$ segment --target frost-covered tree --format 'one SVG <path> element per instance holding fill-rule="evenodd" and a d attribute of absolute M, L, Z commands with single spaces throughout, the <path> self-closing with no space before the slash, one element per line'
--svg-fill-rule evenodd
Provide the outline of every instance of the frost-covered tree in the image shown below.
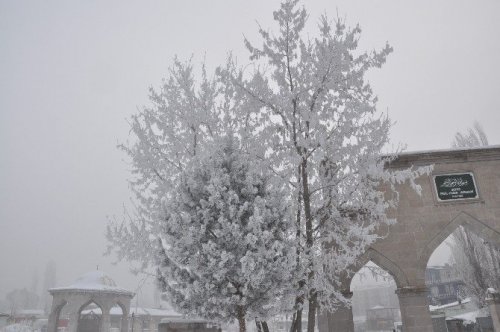
<path fill-rule="evenodd" d="M 162 244 L 163 250 L 159 256 L 159 274 L 166 293 L 182 311 L 224 321 L 237 318 L 241 331 L 246 331 L 245 322 L 248 316 L 265 317 L 273 311 L 272 305 L 276 299 L 282 297 L 281 286 L 290 279 L 289 272 L 293 259 L 288 246 L 289 223 L 287 201 L 281 192 L 269 183 L 270 177 L 242 150 L 237 140 L 229 136 L 223 139 L 190 170 L 182 175 L 173 198 L 165 202 L 164 210 L 165 220 L 162 231 Z"/>
<path fill-rule="evenodd" d="M 488 142 L 487 136 L 484 131 L 481 125 L 476 121 L 475 121 L 472 128 L 469 128 L 466 133 L 457 132 L 452 143 L 452 148 L 459 148 L 476 147 L 485 146 L 489 145 Z"/>
<path fill-rule="evenodd" d="M 464 283 L 463 290 L 464 295 L 472 297 L 475 302 L 481 307 L 485 307 L 485 293 L 488 288 L 500 289 L 500 249 L 492 244 L 486 242 L 481 238 L 466 228 L 460 227 L 452 234 L 453 240 L 451 244 L 452 257 L 454 264 L 454 269 L 457 274 Z M 488 141 L 487 136 L 482 127 L 478 122 L 474 122 L 473 127 L 468 129 L 466 133 L 457 132 L 451 146 L 456 148 L 488 146 Z"/>
<path fill-rule="evenodd" d="M 270 185 L 269 190 L 279 191 L 292 215 L 287 224 L 288 237 L 276 218 L 268 232 L 276 232 L 284 249 L 292 238 L 293 260 L 279 277 L 290 276 L 288 281 L 275 283 L 284 311 L 294 311 L 293 331 L 301 331 L 302 309 L 308 308 L 308 332 L 314 331 L 317 308 L 332 310 L 344 299 L 340 291 L 342 279 L 352 274 L 351 268 L 365 249 L 377 239 L 376 228 L 396 222 L 385 214 L 398 203 L 396 185 L 407 181 L 418 191 L 415 178 L 430 169 L 412 169 L 389 171 L 385 167 L 395 156 L 380 153 L 388 140 L 390 120 L 376 111 L 377 98 L 363 76 L 369 69 L 381 67 L 392 50 L 387 44 L 380 52 L 357 52 L 360 27 L 348 28 L 340 19 L 332 23 L 325 15 L 321 18 L 317 38 L 303 38 L 307 15 L 296 0 L 285 0 L 273 16 L 279 27 L 276 34 L 259 29 L 263 42 L 260 48 L 245 40 L 250 56 L 250 71 L 241 68 L 230 58 L 225 66 L 218 68 L 213 79 L 203 69 L 199 83 L 194 77 L 192 66 L 176 60 L 160 91 L 151 90 L 152 106 L 142 110 L 133 118 L 132 131 L 138 139 L 124 148 L 131 158 L 134 176 L 132 186 L 138 201 L 136 213 L 124 223 L 110 225 L 108 232 L 111 247 L 117 248 L 119 257 L 139 261 L 142 269 L 160 264 L 159 273 L 167 289 L 181 308 L 204 314 L 219 312 L 230 315 L 229 307 L 236 308 L 246 303 L 240 293 L 229 302 L 224 297 L 237 291 L 229 280 L 218 290 L 225 277 L 217 275 L 217 282 L 200 283 L 192 274 L 200 273 L 180 250 L 198 255 L 216 255 L 220 249 L 239 258 L 240 247 L 255 248 L 242 240 L 230 250 L 215 246 L 212 253 L 204 253 L 211 245 L 200 248 L 201 235 L 191 235 L 196 241 L 189 243 L 190 233 L 199 234 L 200 228 L 191 228 L 196 216 L 200 226 L 209 220 L 202 230 L 207 242 L 213 234 L 208 231 L 226 217 L 226 190 L 238 193 L 240 189 L 222 185 L 216 195 L 210 182 L 223 177 L 214 159 L 206 158 L 205 154 L 219 155 L 215 148 L 231 131 L 238 140 L 250 175 L 258 168 Z M 258 291 L 265 297 L 244 309 L 256 316 L 270 307 L 276 308 L 276 303 L 267 303 L 267 278 L 274 275 L 271 267 L 268 275 L 246 275 L 252 291 L 244 298 L 251 298 Z M 196 213 L 205 209 L 207 205 L 186 194 L 187 189 L 218 198 L 211 218 Z M 262 264 L 269 264 L 267 241 L 266 236 L 252 245 L 263 247 L 260 257 Z M 261 196 L 258 201 L 248 197 L 250 205 L 272 207 Z M 249 230 L 239 227 L 233 236 L 239 240 Z M 264 232 L 265 222 L 261 220 L 252 232 Z M 210 293 L 214 303 L 192 303 L 198 299 L 206 299 Z M 239 260 L 235 265 L 243 267 L 248 262 Z M 190 197 L 193 201 L 187 205 L 180 202 Z M 280 256 L 270 256 L 281 266 Z M 169 232 L 185 231 L 174 237 Z M 179 289 L 190 289 L 190 293 L 184 293 Z M 203 172 L 209 172 L 202 183 Z M 250 223 L 243 221 L 230 226 Z M 255 284 L 252 278 L 262 280 Z M 282 211 L 278 204 L 275 212 Z"/>
<path fill-rule="evenodd" d="M 191 62 L 183 63 L 176 58 L 170 70 L 168 78 L 164 80 L 160 90 L 150 89 L 151 106 L 142 110 L 132 117 L 131 130 L 135 137 L 135 142 L 119 146 L 130 156 L 132 164 L 132 178 L 129 185 L 135 194 L 137 204 L 133 215 L 126 213 L 124 222 L 109 222 L 107 234 L 109 242 L 108 252 L 115 248 L 119 259 L 125 259 L 140 264 L 133 269 L 139 271 L 150 268 L 156 263 L 156 254 L 162 250 L 157 240 L 161 238 L 161 228 L 164 222 L 164 202 L 172 198 L 181 174 L 188 169 L 191 162 L 213 141 L 214 137 L 221 137 L 221 125 L 230 123 L 229 115 L 231 92 L 226 85 L 218 84 L 216 80 L 209 78 L 203 66 L 200 82 L 196 82 Z"/>
<path fill-rule="evenodd" d="M 115 248 L 119 257 L 141 263 L 136 269 L 155 269 L 159 280 L 168 298 L 178 310 L 210 319 L 225 321 L 236 318 L 239 322 L 241 330 L 245 331 L 245 319 L 253 318 L 263 319 L 276 312 L 275 305 L 284 295 L 282 291 L 290 278 L 293 251 L 289 247 L 290 222 L 288 198 L 282 191 L 283 183 L 273 180 L 274 175 L 258 159 L 254 159 L 247 153 L 248 145 L 235 134 L 243 121 L 238 118 L 240 101 L 234 98 L 234 89 L 223 78 L 209 79 L 203 68 L 200 84 L 195 82 L 192 66 L 176 60 L 160 92 L 151 90 L 152 105 L 133 118 L 132 132 L 138 137 L 134 145 L 121 147 L 131 156 L 136 177 L 131 182 L 138 201 L 136 213 L 122 223 L 110 223 L 108 230 L 110 249 Z"/>
<path fill-rule="evenodd" d="M 39 299 L 38 295 L 24 288 L 22 289 L 16 289 L 6 294 L 6 299 L 9 305 L 10 313 L 15 314 L 19 310 L 36 308 L 38 303 Z"/>
<path fill-rule="evenodd" d="M 298 5 L 298 0 L 284 1 L 274 14 L 279 30 L 275 34 L 261 28 L 262 46 L 256 46 L 245 39 L 254 67 L 251 73 L 235 70 L 221 74 L 231 78 L 238 91 L 247 102 L 248 116 L 245 129 L 254 140 L 255 154 L 267 159 L 269 167 L 287 183 L 294 203 L 297 259 L 295 320 L 294 327 L 299 331 L 303 304 L 308 304 L 308 331 L 313 332 L 317 308 L 334 309 L 343 298 L 339 291 L 342 274 L 351 274 L 350 268 L 369 245 L 377 239 L 375 232 L 378 226 L 395 222 L 386 215 L 387 210 L 397 205 L 397 195 L 385 195 L 381 188 L 384 183 L 390 191 L 395 183 L 409 181 L 416 189 L 413 179 L 425 170 L 408 170 L 392 173 L 384 168 L 392 157 L 382 157 L 381 152 L 388 139 L 390 120 L 376 112 L 377 99 L 364 77 L 368 69 L 381 67 L 392 49 L 388 44 L 379 52 L 357 52 L 360 27 L 347 28 L 342 20 L 331 22 L 325 15 L 320 19 L 318 37 L 306 38 L 303 31 L 308 17 L 306 10 Z"/>
<path fill-rule="evenodd" d="M 492 244 L 486 242 L 480 237 L 463 227 L 459 227 L 452 235 L 454 240 L 451 243 L 453 264 L 455 272 L 464 283 L 462 291 L 464 295 L 470 296 L 479 307 L 486 307 L 485 296 L 487 288 L 500 289 L 500 250 Z"/>

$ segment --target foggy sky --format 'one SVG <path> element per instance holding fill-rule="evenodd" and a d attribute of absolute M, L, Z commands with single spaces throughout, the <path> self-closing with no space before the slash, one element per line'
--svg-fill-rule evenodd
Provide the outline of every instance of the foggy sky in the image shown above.
<path fill-rule="evenodd" d="M 108 216 L 121 216 L 123 206 L 130 206 L 127 182 L 129 167 L 126 156 L 115 147 L 129 138 L 128 118 L 141 107 L 148 104 L 148 86 L 159 86 L 175 54 L 184 60 L 194 54 L 194 64 L 201 63 L 204 57 L 210 69 L 223 62 L 229 49 L 238 57 L 240 65 L 249 62 L 243 44 L 243 35 L 259 46 L 256 19 L 264 28 L 273 27 L 272 12 L 280 2 L 267 0 L 155 1 L 0 1 L 0 298 L 14 288 L 30 288 L 35 270 L 40 276 L 38 287 L 40 292 L 45 265 L 50 258 L 57 263 L 58 286 L 68 285 L 81 274 L 96 268 L 106 271 L 123 287 L 136 291 L 140 279 L 127 272 L 127 263 L 112 266 L 113 257 L 102 257 L 106 244 L 104 234 Z M 482 124 L 492 144 L 500 144 L 500 65 L 498 59 L 500 52 L 500 2 L 495 0 L 481 1 L 411 1 L 387 0 L 339 1 L 307 0 L 310 16 L 307 30 L 314 38 L 319 15 L 325 12 L 347 19 L 348 25 L 360 24 L 363 30 L 360 50 L 382 48 L 387 40 L 394 48 L 386 65 L 368 75 L 379 98 L 379 109 L 388 112 L 395 124 L 391 134 L 393 146 L 406 142 L 409 151 L 448 148 L 456 131 L 470 127 L 475 119 Z M 144 301 L 152 297 L 144 294 Z"/>

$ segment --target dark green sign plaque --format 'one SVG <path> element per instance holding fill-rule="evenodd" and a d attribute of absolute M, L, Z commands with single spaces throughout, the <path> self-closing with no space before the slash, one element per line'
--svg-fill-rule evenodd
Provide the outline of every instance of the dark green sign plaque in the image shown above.
<path fill-rule="evenodd" d="M 437 175 L 434 178 L 438 199 L 438 200 L 443 201 L 455 200 L 464 199 L 473 199 L 478 197 L 478 195 L 473 175 L 472 173 L 463 173 L 459 174 L 455 174 Z"/>

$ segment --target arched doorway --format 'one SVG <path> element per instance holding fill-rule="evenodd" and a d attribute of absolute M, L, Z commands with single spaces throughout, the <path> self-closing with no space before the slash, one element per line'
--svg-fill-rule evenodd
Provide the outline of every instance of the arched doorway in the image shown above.
<path fill-rule="evenodd" d="M 451 331 L 471 329 L 484 330 L 491 329 L 493 324 L 489 305 L 486 300 L 488 289 L 500 289 L 500 249 L 497 245 L 494 235 L 484 223 L 466 214 L 462 214 L 456 218 L 431 241 L 425 251 L 426 255 L 434 248 L 428 259 L 426 271 L 426 284 L 429 290 L 428 296 L 430 312 L 435 330 L 446 329 Z M 449 234 L 437 247 L 437 240 L 443 238 Z M 490 234 L 487 239 L 483 238 L 484 234 Z"/>
<path fill-rule="evenodd" d="M 111 308 L 110 313 L 110 332 L 118 332 L 122 331 L 122 328 L 125 322 L 124 315 L 125 310 L 123 305 L 119 303 L 115 303 L 113 307 Z"/>
<path fill-rule="evenodd" d="M 68 326 L 69 320 L 69 315 L 67 311 L 68 307 L 67 305 L 67 301 L 63 299 L 62 298 L 60 302 L 61 303 L 55 304 L 55 308 L 53 312 L 55 322 L 55 326 L 50 330 L 47 332 L 57 332 L 66 330 Z"/>
<path fill-rule="evenodd" d="M 128 319 L 130 303 L 134 293 L 128 291 L 117 286 L 115 282 L 108 275 L 101 271 L 94 271 L 84 275 L 77 279 L 75 283 L 67 287 L 54 288 L 49 290 L 53 297 L 53 301 L 51 313 L 49 317 L 48 332 L 59 332 L 58 327 L 61 321 L 60 316 L 67 317 L 67 325 L 64 326 L 65 332 L 85 332 L 89 331 L 96 332 L 108 332 L 113 328 L 118 331 L 123 332 L 128 332 Z M 117 320 L 113 326 L 112 313 L 115 311 Z"/>
<path fill-rule="evenodd" d="M 369 261 L 355 274 L 351 282 L 350 289 L 352 293 L 351 303 L 353 316 L 354 330 L 361 332 L 367 331 L 386 330 L 391 331 L 401 324 L 401 318 L 399 302 L 396 292 L 397 286 L 395 281 L 390 273 L 371 261 Z"/>
<path fill-rule="evenodd" d="M 82 306 L 79 311 L 79 315 L 77 328 L 77 332 L 94 332 L 101 331 L 102 321 L 102 308 L 98 304 L 93 301 L 90 301 Z"/>
<path fill-rule="evenodd" d="M 432 173 L 421 177 L 416 181 L 421 190 L 415 191 L 413 187 L 407 184 L 396 185 L 399 201 L 397 208 L 388 211 L 389 216 L 397 220 L 395 224 L 387 228 L 379 229 L 379 239 L 368 249 L 378 253 L 376 264 L 391 272 L 398 286 L 397 293 L 399 300 L 404 331 L 413 332 L 433 332 L 433 327 L 429 307 L 428 290 L 425 280 L 427 263 L 431 254 L 459 225 L 470 229 L 485 242 L 500 244 L 500 153 L 500 145 L 491 147 L 456 150 L 450 150 L 403 153 L 394 159 L 386 168 L 397 170 L 421 166 L 433 166 Z M 321 321 L 330 322 L 333 316 L 337 321 L 347 320 L 332 312 L 330 316 L 322 314 L 319 320 L 320 332 L 327 331 L 352 332 L 354 327 L 345 325 L 341 329 L 329 328 L 330 324 Z M 500 293 L 492 293 L 490 303 L 490 311 L 498 316 L 496 328 L 500 331 Z M 344 317 L 350 316 L 346 309 Z"/>

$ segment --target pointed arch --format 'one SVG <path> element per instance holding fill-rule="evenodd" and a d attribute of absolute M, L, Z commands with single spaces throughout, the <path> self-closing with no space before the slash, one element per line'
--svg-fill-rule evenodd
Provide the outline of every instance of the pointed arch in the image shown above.
<path fill-rule="evenodd" d="M 80 306 L 78 312 L 78 320 L 76 332 L 97 331 L 102 331 L 103 327 L 102 321 L 104 309 L 104 307 L 101 302 L 94 299 L 90 299 Z M 96 313 L 88 315 L 83 315 L 82 312 L 85 308 L 91 304 L 95 304 L 99 309 L 101 313 Z"/>
<path fill-rule="evenodd" d="M 356 268 L 359 271 L 367 262 L 371 261 L 389 273 L 393 278 L 398 288 L 401 288 L 410 285 L 406 276 L 399 266 L 398 266 L 388 258 L 375 249 L 371 247 L 359 258 Z"/>
<path fill-rule="evenodd" d="M 90 299 L 82 304 L 79 308 L 78 313 L 80 315 L 84 308 L 92 304 L 95 304 L 101 311 L 101 315 L 103 311 L 104 306 L 100 302 L 100 301 L 94 299 Z"/>
<path fill-rule="evenodd" d="M 119 300 L 113 303 L 110 313 L 111 313 L 111 327 L 120 329 L 118 330 L 120 331 L 127 332 L 128 330 L 128 314 L 127 307 Z M 121 311 L 121 314 L 119 315 L 113 309 L 118 307 Z"/>
<path fill-rule="evenodd" d="M 53 310 L 53 314 L 52 312 L 51 315 L 54 315 L 54 319 L 55 323 L 53 327 L 49 332 L 57 332 L 60 318 L 61 313 L 64 307 L 68 303 L 65 299 L 61 299 L 59 304 L 57 304 Z"/>
<path fill-rule="evenodd" d="M 500 246 L 500 233 L 486 224 L 479 220 L 464 212 L 460 212 L 457 216 L 450 221 L 446 226 L 429 241 L 418 255 L 420 264 L 426 267 L 430 257 L 437 247 L 450 235 L 459 227 L 462 226 L 468 229 L 483 239 Z"/>

